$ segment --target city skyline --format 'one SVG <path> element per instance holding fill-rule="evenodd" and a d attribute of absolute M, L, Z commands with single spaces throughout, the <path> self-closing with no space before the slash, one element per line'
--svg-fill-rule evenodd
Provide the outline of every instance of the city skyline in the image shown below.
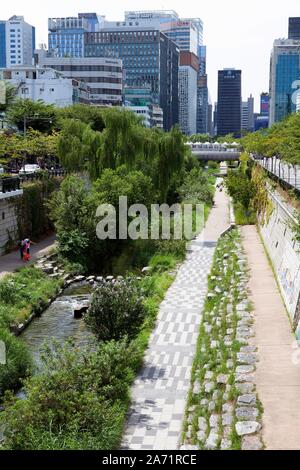
<path fill-rule="evenodd" d="M 296 0 L 287 0 L 284 16 L 280 6 L 272 4 L 272 11 L 268 7 L 267 2 L 262 3 L 257 0 L 253 0 L 250 6 L 240 4 L 235 0 L 228 0 L 225 5 L 220 0 L 197 6 L 189 0 L 183 5 L 176 0 L 161 2 L 155 0 L 150 5 L 146 2 L 139 2 L 135 0 L 130 0 L 125 4 L 119 0 L 115 1 L 113 6 L 101 6 L 96 0 L 78 1 L 72 5 L 62 4 L 56 0 L 40 9 L 33 0 L 28 0 L 25 5 L 19 0 L 15 0 L 13 6 L 3 5 L 1 9 L 2 19 L 6 19 L 15 14 L 24 16 L 26 21 L 36 27 L 37 45 L 48 42 L 48 17 L 77 15 L 78 11 L 94 11 L 100 15 L 104 15 L 110 20 L 122 20 L 124 16 L 124 11 L 138 9 L 142 10 L 155 9 L 174 10 L 182 17 L 200 17 L 204 23 L 204 43 L 207 47 L 207 60 L 208 84 L 212 102 L 216 101 L 218 70 L 234 67 L 243 71 L 242 95 L 244 100 L 252 93 L 255 99 L 255 111 L 259 111 L 259 96 L 261 92 L 269 90 L 269 59 L 274 40 L 288 36 L 288 16 L 300 16 L 300 9 Z"/>

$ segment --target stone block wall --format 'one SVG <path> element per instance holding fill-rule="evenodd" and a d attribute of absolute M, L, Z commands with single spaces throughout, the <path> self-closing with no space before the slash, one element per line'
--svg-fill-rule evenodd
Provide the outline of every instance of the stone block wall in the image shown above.
<path fill-rule="evenodd" d="M 7 249 L 9 244 L 15 245 L 18 241 L 18 224 L 17 215 L 15 207 L 16 197 L 23 197 L 20 195 L 16 196 L 0 197 L 0 255 L 4 254 Z"/>
<path fill-rule="evenodd" d="M 295 220 L 293 217 L 294 213 L 293 209 L 284 202 L 278 194 L 270 191 L 269 196 L 274 208 L 271 216 L 265 224 L 260 224 L 260 232 L 274 269 L 287 310 L 290 316 L 295 328 L 298 328 L 300 317 L 300 246 L 294 239 L 294 235 L 291 226 Z"/>

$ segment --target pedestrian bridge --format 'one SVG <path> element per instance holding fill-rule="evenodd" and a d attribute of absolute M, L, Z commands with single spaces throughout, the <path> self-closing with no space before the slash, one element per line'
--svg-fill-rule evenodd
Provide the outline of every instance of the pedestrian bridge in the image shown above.
<path fill-rule="evenodd" d="M 206 161 L 215 161 L 219 162 L 226 161 L 239 161 L 241 153 L 239 144 L 235 142 L 230 144 L 226 142 L 222 143 L 217 142 L 213 143 L 197 143 L 187 142 L 187 146 L 191 149 L 192 154 L 199 160 Z"/>

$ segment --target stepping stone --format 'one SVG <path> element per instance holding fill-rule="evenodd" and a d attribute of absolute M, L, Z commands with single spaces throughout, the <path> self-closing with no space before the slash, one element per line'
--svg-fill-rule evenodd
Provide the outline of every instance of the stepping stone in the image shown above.
<path fill-rule="evenodd" d="M 251 393 L 253 392 L 255 387 L 253 383 L 249 383 L 245 382 L 247 383 L 236 383 L 235 385 L 237 389 L 240 393 L 245 394 Z"/>
<path fill-rule="evenodd" d="M 239 364 L 244 365 L 251 365 L 256 364 L 257 360 L 257 356 L 254 354 L 250 354 L 238 353 L 237 356 L 237 360 Z"/>
<path fill-rule="evenodd" d="M 218 375 L 217 379 L 217 383 L 220 384 L 225 384 L 225 386 L 228 382 L 229 378 L 229 376 L 224 374 L 219 374 L 221 375 Z"/>
<path fill-rule="evenodd" d="M 206 418 L 202 417 L 199 417 L 198 420 L 198 427 L 200 431 L 206 432 L 208 427 L 207 421 Z"/>
<path fill-rule="evenodd" d="M 240 406 L 252 406 L 256 404 L 257 399 L 255 394 L 246 394 L 238 397 L 237 401 L 237 405 Z"/>
<path fill-rule="evenodd" d="M 206 438 L 206 432 L 202 431 L 198 431 L 197 434 L 197 440 L 202 443 L 205 442 Z"/>
<path fill-rule="evenodd" d="M 242 366 L 238 366 L 236 369 L 236 373 L 241 374 L 246 374 L 254 372 L 255 368 L 254 366 L 250 365 L 246 365 Z"/>
<path fill-rule="evenodd" d="M 222 415 L 222 426 L 231 426 L 233 422 L 233 418 L 232 414 L 228 413 Z"/>
<path fill-rule="evenodd" d="M 234 405 L 231 403 L 224 403 L 222 407 L 223 414 L 224 413 L 228 413 L 232 414 L 234 409 Z"/>
<path fill-rule="evenodd" d="M 236 408 L 235 412 L 236 416 L 239 421 L 253 421 L 257 419 L 259 415 L 258 409 L 257 408 L 249 407 L 239 407 L 241 408 Z"/>
<path fill-rule="evenodd" d="M 261 427 L 260 423 L 259 423 L 255 421 L 242 421 L 244 422 L 238 421 L 235 426 L 237 434 L 240 436 L 248 435 L 258 433 L 256 432 L 260 431 Z"/>
<path fill-rule="evenodd" d="M 211 371 L 207 371 L 205 375 L 205 380 L 212 380 L 214 376 L 214 373 Z"/>
<path fill-rule="evenodd" d="M 221 450 L 230 450 L 231 448 L 231 444 L 232 446 L 231 440 L 230 440 L 227 438 L 223 438 L 221 442 L 221 447 L 220 445 Z"/>
<path fill-rule="evenodd" d="M 210 426 L 210 428 L 218 428 L 219 426 L 219 422 L 220 418 L 219 415 L 211 415 L 210 418 L 209 422 Z"/>
<path fill-rule="evenodd" d="M 263 445 L 261 439 L 257 436 L 247 435 L 242 438 L 242 450 L 249 451 L 256 451 L 261 450 L 263 449 Z"/>
<path fill-rule="evenodd" d="M 219 438 L 218 434 L 213 431 L 211 431 L 207 440 L 206 439 L 205 448 L 209 450 L 213 450 L 217 449 L 219 440 Z"/>
<path fill-rule="evenodd" d="M 242 383 L 250 382 L 254 384 L 255 382 L 255 378 L 254 374 L 241 374 L 237 373 L 236 375 L 235 373 L 235 382 L 237 383 L 241 382 Z"/>

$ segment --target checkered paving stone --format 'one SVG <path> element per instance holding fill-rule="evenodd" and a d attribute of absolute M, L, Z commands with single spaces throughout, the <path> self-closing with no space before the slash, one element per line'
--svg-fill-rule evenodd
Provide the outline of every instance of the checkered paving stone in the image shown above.
<path fill-rule="evenodd" d="M 193 359 L 195 354 L 201 319 L 201 313 L 207 293 L 207 278 L 210 271 L 216 245 L 216 241 L 203 243 L 203 235 L 200 235 L 201 243 L 193 243 L 186 259 L 180 268 L 173 284 L 168 291 L 164 300 L 161 304 L 156 326 L 150 338 L 149 347 L 145 355 L 144 366 L 135 380 L 132 390 L 132 402 L 128 415 L 127 424 L 122 444 L 122 449 L 133 450 L 176 450 L 179 446 L 187 396 L 189 389 Z M 227 227 L 226 211 L 223 206 L 224 229 Z"/>

